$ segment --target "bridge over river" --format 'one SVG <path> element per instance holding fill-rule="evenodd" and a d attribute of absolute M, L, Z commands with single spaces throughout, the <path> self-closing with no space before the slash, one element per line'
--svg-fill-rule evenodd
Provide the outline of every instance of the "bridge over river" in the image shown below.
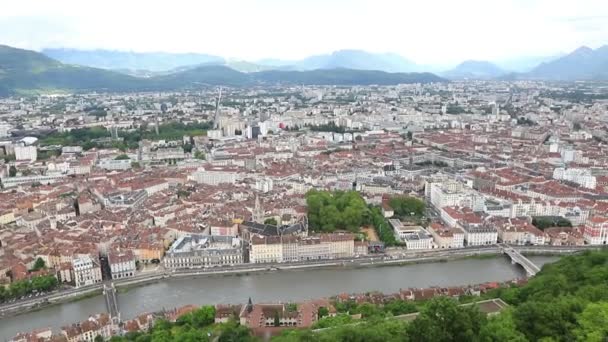
<path fill-rule="evenodd" d="M 499 244 L 502 253 L 506 254 L 510 257 L 513 264 L 518 264 L 523 267 L 526 272 L 528 276 L 533 276 L 540 272 L 540 267 L 535 264 L 515 249 L 507 244 Z"/>

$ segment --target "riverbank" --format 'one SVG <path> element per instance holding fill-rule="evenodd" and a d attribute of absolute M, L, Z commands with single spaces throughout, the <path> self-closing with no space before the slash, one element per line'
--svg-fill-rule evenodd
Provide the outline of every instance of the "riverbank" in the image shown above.
<path fill-rule="evenodd" d="M 129 287 L 127 292 L 118 293 L 117 297 L 122 320 L 130 319 L 143 312 L 154 312 L 190 304 L 201 305 L 210 305 L 223 303 L 232 304 L 247 302 L 250 297 L 256 302 L 271 302 L 302 301 L 335 295 L 337 293 L 361 293 L 372 292 L 393 293 L 405 288 L 450 287 L 491 282 L 502 282 L 525 277 L 525 273 L 521 267 L 513 265 L 506 257 L 480 260 L 459 258 L 448 262 L 420 263 L 410 263 L 406 265 L 374 263 L 371 267 L 348 266 L 312 268 L 304 268 L 283 271 L 279 270 L 254 273 L 243 272 L 231 276 L 219 275 L 211 276 L 168 278 L 141 286 Z M 52 306 L 14 316 L 6 316 L 0 320 L 0 339 L 9 338 L 22 331 L 28 331 L 42 327 L 52 327 L 56 331 L 67 323 L 80 321 L 90 315 L 106 311 L 105 297 L 97 296 Z M 557 257 L 530 257 L 538 265 L 556 261 Z"/>
<path fill-rule="evenodd" d="M 264 273 L 271 273 L 296 270 L 333 268 L 338 269 L 362 268 L 392 266 L 400 266 L 429 263 L 442 263 L 456 260 L 467 259 L 482 260 L 495 258 L 501 255 L 500 247 L 495 246 L 477 248 L 468 248 L 456 250 L 439 250 L 415 253 L 410 251 L 404 251 L 404 256 L 390 255 L 382 255 L 340 260 L 332 260 L 313 263 L 305 263 L 260 265 L 241 265 L 226 269 L 222 268 L 214 269 L 181 270 L 173 272 L 151 272 L 147 274 L 141 274 L 133 278 L 123 279 L 114 282 L 119 292 L 124 293 L 131 289 L 172 279 L 208 277 L 222 277 L 234 275 L 246 275 Z M 61 292 L 21 303 L 16 303 L 0 306 L 0 318 L 22 314 L 54 305 L 63 304 L 101 295 L 102 284 L 97 284 L 86 288 L 70 290 L 70 292 Z M 541 248 L 531 246 L 529 247 L 516 247 L 525 255 L 549 256 L 576 253 L 588 248 L 577 247 L 563 248 L 545 247 Z"/>

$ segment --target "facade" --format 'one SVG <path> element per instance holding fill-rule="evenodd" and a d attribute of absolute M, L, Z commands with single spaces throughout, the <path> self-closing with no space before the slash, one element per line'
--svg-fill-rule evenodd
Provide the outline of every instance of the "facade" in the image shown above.
<path fill-rule="evenodd" d="M 461 225 L 464 232 L 464 239 L 466 243 L 466 246 L 475 246 L 492 245 L 497 243 L 498 235 L 497 230 L 493 227 L 488 225 L 478 224 L 473 224 L 465 223 Z"/>
<path fill-rule="evenodd" d="M 283 247 L 282 238 L 279 236 L 275 236 L 265 237 L 256 235 L 251 238 L 250 247 L 250 252 L 249 261 L 252 263 L 274 263 L 283 262 Z"/>
<path fill-rule="evenodd" d="M 198 183 L 213 185 L 218 185 L 224 183 L 234 184 L 236 181 L 237 175 L 235 172 L 220 170 L 200 170 L 191 174 L 187 179 L 192 180 Z"/>
<path fill-rule="evenodd" d="M 83 256 L 77 257 L 72 260 L 72 267 L 74 271 L 74 278 L 75 286 L 79 287 L 91 285 L 102 282 L 102 276 L 100 264 L 98 259 L 94 258 L 89 255 L 85 255 Z"/>
<path fill-rule="evenodd" d="M 102 338 L 102 340 L 109 340 L 112 336 L 113 331 L 115 327 L 114 327 L 110 318 L 109 314 L 104 313 L 89 317 L 87 320 L 74 325 L 61 328 L 61 332 L 68 342 L 94 342 L 98 336 Z"/>
<path fill-rule="evenodd" d="M 243 256 L 244 252 L 243 248 L 243 244 L 240 238 L 227 236 L 197 235 L 194 234 L 181 237 L 174 242 L 165 256 L 164 261 L 165 267 L 169 269 L 186 269 L 241 264 L 244 260 Z"/>
<path fill-rule="evenodd" d="M 102 159 L 100 160 L 99 160 L 97 165 L 98 167 L 109 171 L 114 170 L 127 170 L 131 168 L 132 166 L 132 161 L 129 159 Z"/>
<path fill-rule="evenodd" d="M 37 160 L 37 150 L 35 146 L 15 146 L 14 151 L 15 149 L 15 157 L 17 161 L 32 161 L 32 162 Z"/>
<path fill-rule="evenodd" d="M 434 222 L 429 225 L 428 230 L 434 240 L 435 244 L 439 249 L 454 248 L 464 248 L 464 233 L 461 228 L 456 228 L 448 227 L 438 222 Z"/>
<path fill-rule="evenodd" d="M 355 248 L 354 235 L 349 233 L 328 233 L 305 237 L 295 235 L 275 236 L 261 236 L 255 235 L 251 236 L 249 258 L 251 263 L 264 263 L 287 262 L 349 258 L 355 256 Z"/>
<path fill-rule="evenodd" d="M 608 218 L 600 217 L 592 217 L 584 227 L 583 232 L 584 239 L 587 244 L 594 245 L 606 245 L 608 242 Z"/>
<path fill-rule="evenodd" d="M 577 184 L 585 188 L 591 189 L 595 189 L 596 185 L 596 177 L 592 175 L 590 169 L 570 168 L 567 169 L 563 168 L 556 168 L 553 173 L 553 178 L 557 180 L 564 180 L 572 182 Z"/>
<path fill-rule="evenodd" d="M 131 277 L 135 275 L 136 269 L 136 262 L 135 257 L 132 251 L 128 250 L 123 252 L 115 251 L 108 253 L 108 263 L 110 267 L 112 279 L 119 279 Z"/>
<path fill-rule="evenodd" d="M 499 221 L 493 223 L 497 230 L 499 240 L 504 243 L 515 245 L 544 245 L 546 242 L 546 234 L 525 220 L 521 219 L 508 219 Z"/>
<path fill-rule="evenodd" d="M 390 219 L 389 222 L 395 231 L 395 235 L 399 237 L 399 239 L 405 243 L 408 250 L 412 250 L 433 249 L 433 239 L 431 235 L 427 230 L 420 226 L 405 226 L 400 220 L 396 219 Z"/>

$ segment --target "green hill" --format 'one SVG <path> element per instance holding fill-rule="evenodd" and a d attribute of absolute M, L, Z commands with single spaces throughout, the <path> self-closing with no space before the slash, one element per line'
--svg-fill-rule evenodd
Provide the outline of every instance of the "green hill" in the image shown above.
<path fill-rule="evenodd" d="M 115 91 L 139 89 L 145 87 L 145 80 L 118 73 L 94 68 L 66 65 L 33 51 L 18 49 L 6 46 L 0 46 L 0 93 L 8 94 L 22 91 L 52 89 L 70 90 L 74 91 L 83 90 L 108 90 Z"/>
<path fill-rule="evenodd" d="M 340 69 L 301 71 L 265 71 L 246 73 L 221 65 L 207 65 L 179 70 L 169 74 L 143 78 L 103 69 L 65 64 L 59 62 L 39 53 L 0 45 L 0 96 L 29 92 L 58 91 L 106 91 L 110 92 L 160 90 L 174 90 L 208 85 L 245 86 L 264 84 L 307 84 L 330 85 L 367 85 L 371 84 L 390 85 L 405 83 L 417 83 L 440 82 L 444 80 L 432 74 L 426 73 L 390 73 L 379 71 Z"/>

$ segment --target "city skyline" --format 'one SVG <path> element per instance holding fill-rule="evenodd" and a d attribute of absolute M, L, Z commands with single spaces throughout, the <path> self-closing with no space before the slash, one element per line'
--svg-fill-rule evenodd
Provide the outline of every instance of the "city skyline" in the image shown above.
<path fill-rule="evenodd" d="M 376 53 L 393 52 L 420 64 L 448 66 L 469 59 L 499 61 L 523 57 L 548 57 L 569 52 L 583 45 L 596 48 L 606 44 L 608 26 L 603 24 L 608 17 L 608 3 L 592 0 L 573 3 L 562 1 L 525 1 L 487 2 L 474 0 L 454 3 L 437 0 L 404 4 L 392 1 L 373 2 L 364 0 L 351 2 L 341 1 L 297 1 L 286 3 L 270 0 L 248 2 L 237 0 L 218 3 L 194 3 L 179 0 L 168 6 L 155 1 L 143 8 L 137 3 L 104 2 L 102 6 L 93 7 L 69 0 L 50 3 L 33 1 L 6 4 L 0 17 L 1 43 L 22 48 L 38 50 L 50 48 L 102 49 L 143 52 L 157 51 L 206 53 L 233 59 L 255 61 L 266 58 L 294 60 L 344 49 L 358 49 Z"/>

